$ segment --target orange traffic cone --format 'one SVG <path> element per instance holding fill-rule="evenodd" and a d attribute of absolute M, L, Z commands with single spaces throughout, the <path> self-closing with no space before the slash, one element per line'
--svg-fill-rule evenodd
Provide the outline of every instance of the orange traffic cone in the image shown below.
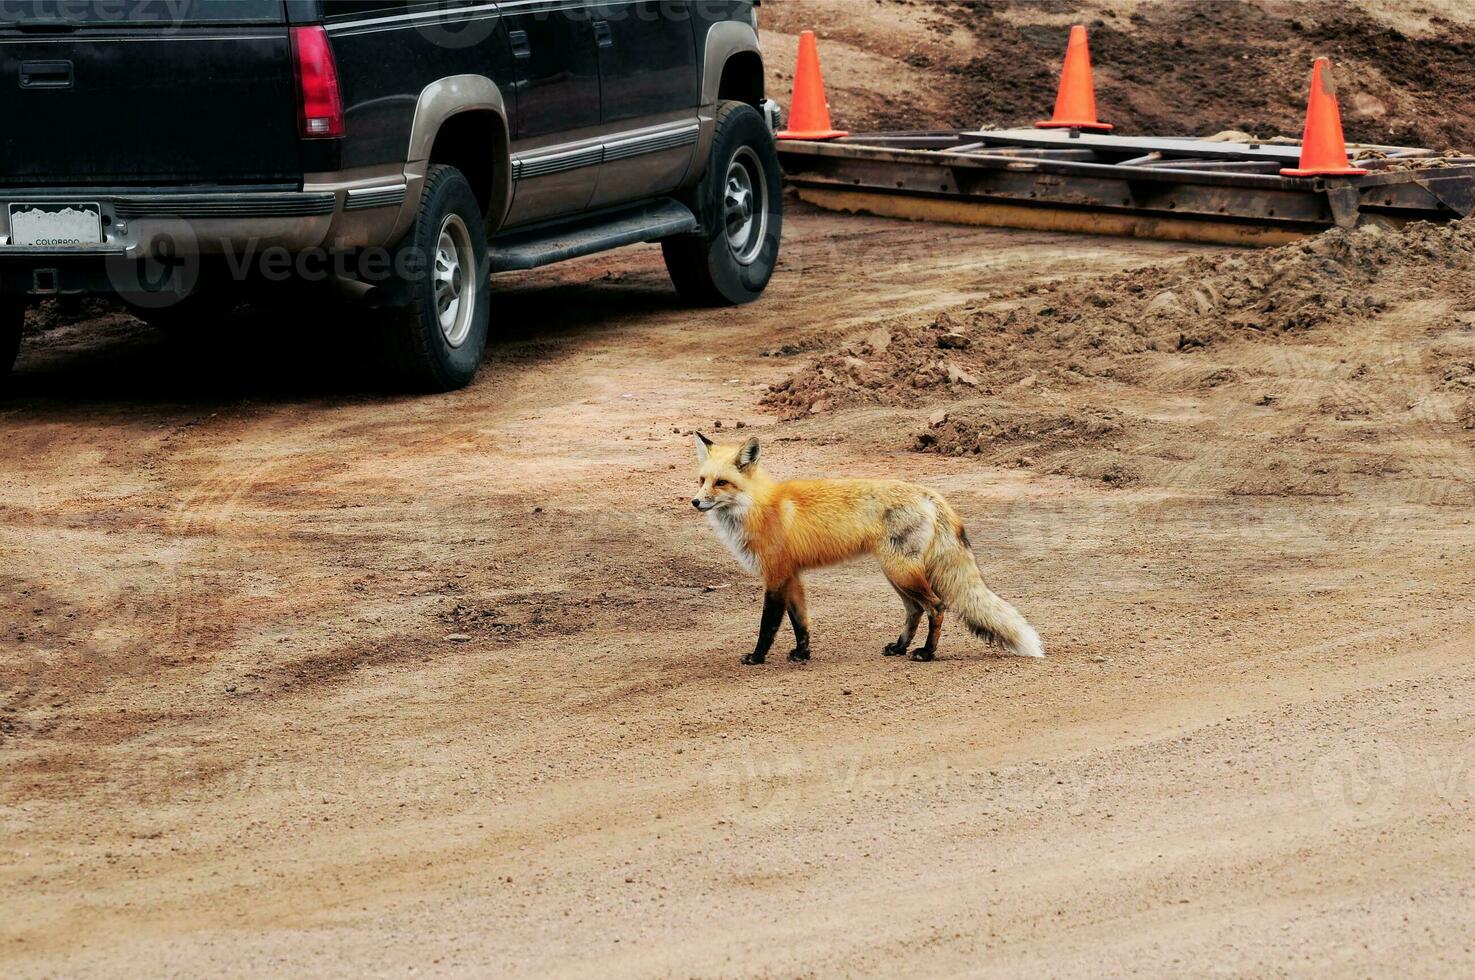
<path fill-rule="evenodd" d="M 1285 176 L 1356 175 L 1367 174 L 1368 170 L 1351 166 L 1347 155 L 1336 92 L 1329 59 L 1322 57 L 1314 61 L 1299 167 L 1281 169 L 1280 174 Z"/>
<path fill-rule="evenodd" d="M 1064 65 L 1061 75 L 1053 116 L 1050 120 L 1037 122 L 1037 128 L 1070 128 L 1109 131 L 1114 126 L 1097 121 L 1092 73 L 1086 31 L 1083 25 L 1076 25 L 1071 28 Z"/>
<path fill-rule="evenodd" d="M 833 129 L 819 64 L 816 39 L 812 30 L 801 32 L 790 117 L 790 127 L 777 133 L 778 139 L 825 140 L 848 136 L 848 132 Z"/>

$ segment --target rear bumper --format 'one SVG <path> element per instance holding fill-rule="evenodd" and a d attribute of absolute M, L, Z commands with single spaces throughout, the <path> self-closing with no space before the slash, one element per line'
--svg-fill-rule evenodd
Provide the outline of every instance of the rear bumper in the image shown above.
<path fill-rule="evenodd" d="M 0 192 L 0 243 L 0 259 L 40 251 L 60 256 L 90 254 L 102 256 L 121 254 L 133 259 L 156 253 L 161 246 L 176 253 L 219 254 L 272 247 L 292 250 L 319 246 L 327 237 L 340 202 L 334 192 L 269 191 L 265 192 L 96 194 L 80 189 L 67 192 Z M 99 246 L 77 246 L 48 249 L 10 245 L 10 205 L 79 202 L 97 203 L 102 213 L 104 241 Z"/>
<path fill-rule="evenodd" d="M 158 278 L 172 264 L 188 267 L 219 259 L 235 278 L 287 278 L 333 268 L 333 254 L 386 244 L 406 197 L 405 181 L 383 178 L 311 185 L 306 190 L 138 191 L 102 193 L 84 188 L 36 191 L 0 189 L 0 292 L 37 295 L 137 291 L 139 282 Z M 11 206 L 70 202 L 96 204 L 101 213 L 104 240 L 97 245 L 44 247 L 11 244 Z"/>

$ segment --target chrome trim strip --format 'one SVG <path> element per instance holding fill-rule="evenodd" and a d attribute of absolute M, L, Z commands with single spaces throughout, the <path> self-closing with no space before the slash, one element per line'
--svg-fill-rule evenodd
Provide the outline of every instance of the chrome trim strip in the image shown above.
<path fill-rule="evenodd" d="M 111 36 L 100 34 L 87 34 L 87 42 L 105 41 L 109 43 L 152 43 L 168 41 L 227 41 L 286 38 L 286 25 L 273 32 L 227 35 L 161 34 L 157 36 Z M 68 34 L 56 37 L 30 35 L 0 38 L 0 44 L 58 44 L 77 45 L 77 36 Z"/>
<path fill-rule="evenodd" d="M 567 171 L 600 164 L 603 157 L 603 145 L 596 145 L 584 148 L 517 157 L 513 162 L 513 175 L 515 180 L 546 176 Z"/>
<path fill-rule="evenodd" d="M 114 212 L 119 218 L 131 218 L 160 216 L 186 218 L 277 217 L 313 216 L 332 214 L 336 206 L 335 194 L 325 193 L 255 193 L 203 195 L 119 195 L 102 198 L 112 204 Z"/>
<path fill-rule="evenodd" d="M 528 153 L 513 158 L 513 180 L 519 180 L 540 177 L 575 169 L 696 144 L 700 133 L 700 122 L 689 122 L 651 132 L 629 131 L 639 135 L 617 136 L 601 144 L 570 150 L 560 150 Z"/>
<path fill-rule="evenodd" d="M 390 187 L 362 188 L 347 191 L 345 199 L 345 211 L 349 211 L 402 205 L 407 193 L 407 185 L 401 184 Z"/>
<path fill-rule="evenodd" d="M 41 257 L 52 258 L 114 256 L 126 254 L 126 246 L 116 245 L 55 246 L 51 247 L 37 246 L 23 246 L 0 244 L 0 257 Z"/>
<path fill-rule="evenodd" d="M 369 33 L 385 30 L 397 29 L 402 26 L 409 26 L 416 22 L 428 20 L 441 20 L 449 22 L 457 22 L 468 19 L 482 19 L 474 15 L 498 15 L 500 11 L 498 3 L 485 3 L 463 8 L 440 8 L 419 12 L 341 22 L 328 21 L 324 27 L 329 34 L 346 34 Z"/>
<path fill-rule="evenodd" d="M 422 28 L 422 24 L 390 24 L 377 27 L 362 28 L 350 31 L 342 31 L 332 32 L 331 36 L 337 38 L 364 37 L 379 33 L 387 33 Z M 498 13 L 471 17 L 456 17 L 448 16 L 439 21 L 432 22 L 438 26 L 458 26 L 477 22 L 497 19 L 502 15 Z"/>
<path fill-rule="evenodd" d="M 109 195 L 85 194 L 86 198 L 106 206 L 114 216 L 125 219 L 155 217 L 191 218 L 278 217 L 315 216 L 333 214 L 337 199 L 333 193 L 271 192 L 256 192 L 210 194 L 115 194 Z M 79 194 L 33 193 L 22 190 L 0 189 L 0 201 L 20 203 L 41 203 L 79 200 Z"/>
<path fill-rule="evenodd" d="M 584 11 L 592 5 L 589 0 L 502 0 L 497 4 L 502 13 L 512 15 L 539 15 L 570 10 Z"/>
<path fill-rule="evenodd" d="M 604 146 L 605 151 L 604 156 L 605 161 L 617 160 L 679 147 L 696 143 L 700 129 L 699 124 L 694 122 L 672 130 L 663 131 L 607 142 Z"/>

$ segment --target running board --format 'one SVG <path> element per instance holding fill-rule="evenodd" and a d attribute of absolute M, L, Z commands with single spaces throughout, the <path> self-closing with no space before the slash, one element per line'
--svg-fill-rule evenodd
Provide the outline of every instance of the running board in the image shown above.
<path fill-rule="evenodd" d="M 490 242 L 490 265 L 493 272 L 525 270 L 630 244 L 655 241 L 670 236 L 695 232 L 699 227 L 696 216 L 684 205 L 672 199 L 606 214 L 597 219 L 584 219 L 589 222 L 516 232 Z"/>

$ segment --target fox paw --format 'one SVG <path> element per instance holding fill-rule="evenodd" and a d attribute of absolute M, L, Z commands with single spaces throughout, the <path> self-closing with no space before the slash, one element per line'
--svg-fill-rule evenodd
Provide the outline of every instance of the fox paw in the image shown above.
<path fill-rule="evenodd" d="M 916 649 L 912 652 L 910 657 L 911 661 L 926 662 L 934 661 L 935 654 L 934 650 L 924 647 Z"/>
<path fill-rule="evenodd" d="M 788 655 L 788 660 L 792 662 L 808 662 L 810 659 L 810 653 L 808 647 L 801 647 L 790 651 Z"/>
<path fill-rule="evenodd" d="M 883 656 L 904 656 L 907 652 L 907 647 L 903 644 L 894 642 L 883 647 Z"/>
<path fill-rule="evenodd" d="M 760 665 L 765 663 L 766 659 L 766 654 L 749 653 L 742 658 L 741 664 L 746 665 Z"/>

